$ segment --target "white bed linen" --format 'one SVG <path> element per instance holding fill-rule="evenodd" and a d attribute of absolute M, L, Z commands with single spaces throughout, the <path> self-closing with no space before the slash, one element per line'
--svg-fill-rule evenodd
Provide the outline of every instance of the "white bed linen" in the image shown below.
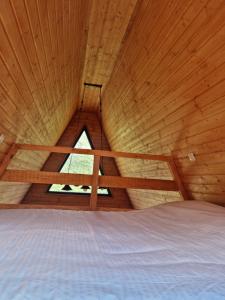
<path fill-rule="evenodd" d="M 174 203 L 140 211 L 128 212 L 84 212 L 49 210 L 0 210 L 0 300 L 53 299 L 61 300 L 72 299 L 151 299 L 155 300 L 162 299 L 187 299 L 210 300 L 225 299 L 225 209 L 208 203 L 191 201 Z"/>

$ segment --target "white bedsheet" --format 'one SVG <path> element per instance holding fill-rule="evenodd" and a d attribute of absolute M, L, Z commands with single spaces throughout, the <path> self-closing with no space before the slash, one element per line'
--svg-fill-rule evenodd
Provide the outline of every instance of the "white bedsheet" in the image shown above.
<path fill-rule="evenodd" d="M 82 212 L 51 210 L 0 210 L 0 300 L 53 299 L 61 300 L 72 299 L 98 299 L 102 300 L 115 299 L 180 299 L 184 300 L 189 299 L 208 300 L 225 299 L 225 209 L 208 203 L 191 201 L 170 204 L 135 212 Z"/>

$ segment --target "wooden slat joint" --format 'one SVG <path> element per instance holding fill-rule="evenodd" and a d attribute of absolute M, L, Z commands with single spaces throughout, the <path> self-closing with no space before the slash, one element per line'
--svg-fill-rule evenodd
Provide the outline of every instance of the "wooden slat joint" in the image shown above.
<path fill-rule="evenodd" d="M 177 183 L 178 189 L 183 200 L 190 200 L 190 198 L 187 191 L 186 190 L 184 186 L 178 171 L 175 163 L 174 158 L 173 160 L 172 156 L 168 162 L 168 165 L 170 169 L 176 183 Z"/>
<path fill-rule="evenodd" d="M 17 144 L 13 143 L 4 157 L 0 165 L 0 179 L 5 172 L 10 162 L 17 152 L 18 148 Z"/>

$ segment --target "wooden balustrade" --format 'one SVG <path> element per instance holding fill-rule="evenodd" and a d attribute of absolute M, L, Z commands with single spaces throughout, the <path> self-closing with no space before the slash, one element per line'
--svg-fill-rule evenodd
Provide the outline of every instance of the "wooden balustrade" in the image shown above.
<path fill-rule="evenodd" d="M 131 153 L 100 150 L 76 149 L 67 147 L 55 146 L 32 145 L 28 144 L 13 144 L 4 158 L 0 166 L 0 180 L 8 182 L 20 182 L 46 184 L 63 184 L 86 185 L 92 186 L 92 190 L 90 198 L 90 210 L 97 210 L 97 190 L 99 186 L 118 188 L 149 189 L 154 190 L 175 191 L 179 191 L 184 200 L 188 200 L 188 195 L 183 185 L 175 165 L 174 161 L 171 156 Z M 7 170 L 7 167 L 11 160 L 18 150 L 43 151 L 47 151 L 49 152 L 71 154 L 69 153 L 92 155 L 94 156 L 93 173 L 92 175 L 77 174 L 70 174 L 55 172 L 24 170 Z M 99 176 L 100 157 L 108 157 L 115 158 L 120 157 L 147 160 L 155 160 L 167 162 L 170 169 L 175 180 L 167 180 L 153 179 L 129 177 L 113 176 Z"/>

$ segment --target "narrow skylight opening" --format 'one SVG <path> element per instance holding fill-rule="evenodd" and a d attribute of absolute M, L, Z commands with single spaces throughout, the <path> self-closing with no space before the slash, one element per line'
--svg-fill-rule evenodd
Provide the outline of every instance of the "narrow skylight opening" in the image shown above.
<path fill-rule="evenodd" d="M 71 154 L 67 156 L 67 157 L 59 171 L 60 173 L 79 174 L 85 174 L 90 175 L 93 171 L 93 162 L 94 158 L 93 155 L 75 154 Z M 79 186 L 71 185 L 65 187 L 65 185 L 57 184 L 52 184 L 47 192 L 59 193 L 78 194 L 91 194 L 92 187 Z M 93 146 L 89 136 L 86 128 L 84 128 L 75 144 L 74 148 L 81 149 L 93 149 Z M 105 188 L 98 188 L 98 195 L 111 195 L 110 189 Z M 101 168 L 99 171 L 99 175 L 103 175 Z"/>

